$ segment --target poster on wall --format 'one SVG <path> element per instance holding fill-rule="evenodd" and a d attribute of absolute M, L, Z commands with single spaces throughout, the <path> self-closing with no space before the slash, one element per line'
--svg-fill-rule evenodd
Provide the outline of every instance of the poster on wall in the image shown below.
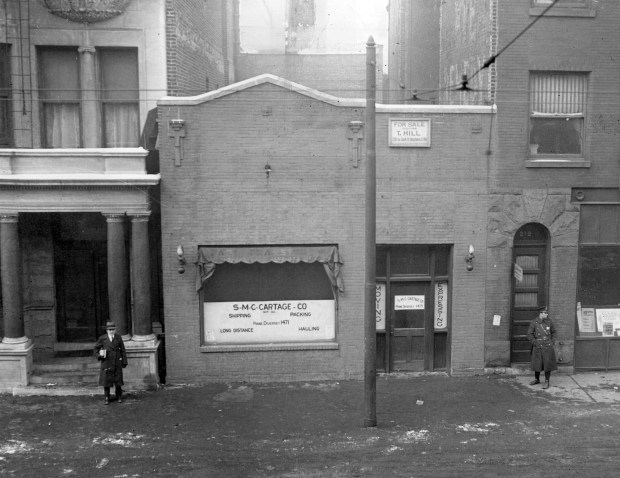
<path fill-rule="evenodd" d="M 594 308 L 581 308 L 580 302 L 578 305 L 577 312 L 578 324 L 580 333 L 596 333 L 596 324 L 595 313 Z"/>
<path fill-rule="evenodd" d="M 447 329 L 447 302 L 448 298 L 447 289 L 447 281 L 435 282 L 435 293 L 434 324 L 435 330 L 443 330 Z"/>
<path fill-rule="evenodd" d="M 267 301 L 245 302 L 204 302 L 204 342 L 211 345 L 234 344 L 257 344 L 335 340 L 335 300 L 311 300 L 307 301 Z"/>
<path fill-rule="evenodd" d="M 385 303 L 386 285 L 383 283 L 376 283 L 376 295 L 375 299 L 376 307 L 376 331 L 385 331 L 386 323 L 385 313 L 386 311 Z"/>
<path fill-rule="evenodd" d="M 602 332 L 603 336 L 613 336 L 615 330 L 620 329 L 620 308 L 596 308 L 596 324 L 600 332 Z M 582 310 L 582 316 L 583 314 L 583 309 Z"/>

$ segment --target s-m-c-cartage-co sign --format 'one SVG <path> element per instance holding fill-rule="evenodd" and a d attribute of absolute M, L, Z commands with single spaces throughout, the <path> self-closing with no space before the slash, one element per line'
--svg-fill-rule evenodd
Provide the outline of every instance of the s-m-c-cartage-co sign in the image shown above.
<path fill-rule="evenodd" d="M 223 302 L 204 302 L 204 341 L 208 344 L 253 344 L 331 340 L 335 340 L 335 300 L 296 300 L 292 301 Z"/>

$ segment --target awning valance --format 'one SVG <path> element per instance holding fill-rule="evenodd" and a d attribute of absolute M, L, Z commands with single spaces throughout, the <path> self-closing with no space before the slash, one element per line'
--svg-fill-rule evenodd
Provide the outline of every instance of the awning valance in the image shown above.
<path fill-rule="evenodd" d="M 236 264 L 241 263 L 249 264 L 256 263 L 311 263 L 318 262 L 323 264 L 332 286 L 343 292 L 344 288 L 342 279 L 340 275 L 340 269 L 342 265 L 337 246 L 272 246 L 250 247 L 220 247 L 204 246 L 198 248 L 197 271 L 197 290 L 201 289 L 206 281 L 213 275 L 216 265 L 226 263 Z"/>

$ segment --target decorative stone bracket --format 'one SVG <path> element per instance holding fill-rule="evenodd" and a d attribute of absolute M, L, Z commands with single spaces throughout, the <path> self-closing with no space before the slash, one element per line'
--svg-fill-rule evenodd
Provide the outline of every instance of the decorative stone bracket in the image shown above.
<path fill-rule="evenodd" d="M 175 153 L 175 166 L 179 167 L 183 158 L 183 145 L 182 138 L 185 138 L 186 134 L 185 127 L 185 121 L 182 119 L 171 119 L 169 122 L 169 137 L 175 139 L 174 145 Z"/>
<path fill-rule="evenodd" d="M 349 159 L 354 168 L 357 168 L 361 159 L 362 149 L 362 141 L 364 137 L 363 127 L 364 123 L 361 121 L 352 121 L 348 123 L 347 134 L 347 138 L 349 141 Z"/>

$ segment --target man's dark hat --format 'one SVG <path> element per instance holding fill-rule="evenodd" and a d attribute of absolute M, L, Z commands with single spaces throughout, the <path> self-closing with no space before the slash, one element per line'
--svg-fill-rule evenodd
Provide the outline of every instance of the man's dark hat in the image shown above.
<path fill-rule="evenodd" d="M 114 322 L 108 321 L 106 324 L 105 329 L 107 330 L 116 329 L 116 326 Z"/>
<path fill-rule="evenodd" d="M 540 307 L 539 307 L 535 310 L 540 311 L 547 310 L 547 306 L 542 306 Z"/>

